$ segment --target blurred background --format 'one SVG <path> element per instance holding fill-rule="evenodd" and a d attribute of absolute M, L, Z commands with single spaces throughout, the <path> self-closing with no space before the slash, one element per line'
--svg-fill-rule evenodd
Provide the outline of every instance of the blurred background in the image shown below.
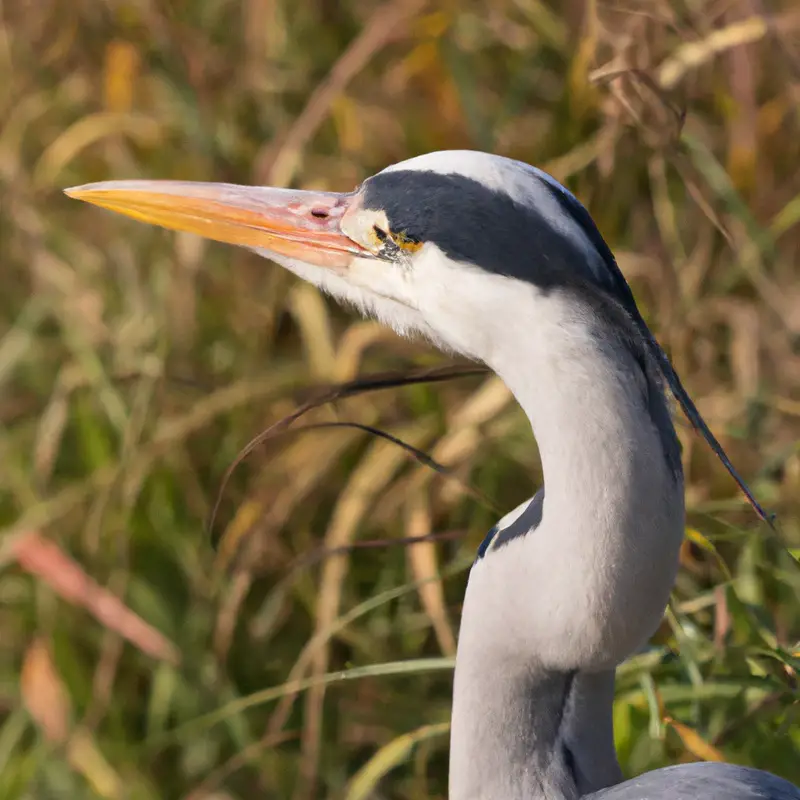
<path fill-rule="evenodd" d="M 780 536 L 769 535 L 703 441 L 677 418 L 687 473 L 688 529 L 674 600 L 650 648 L 620 668 L 615 715 L 617 748 L 628 775 L 685 760 L 723 759 L 767 768 L 800 783 L 800 719 L 796 670 L 800 664 L 800 274 L 800 11 L 793 0 L 512 0 L 429 2 L 425 0 L 3 0 L 0 11 L 0 585 L 0 798 L 367 798 L 403 800 L 445 798 L 452 659 L 466 572 L 478 543 L 499 515 L 531 495 L 542 474 L 527 422 L 504 388 L 489 376 L 394 388 L 344 399 L 314 409 L 295 425 L 348 420 L 381 427 L 451 467 L 450 478 L 432 473 L 395 445 L 352 428 L 313 429 L 269 438 L 226 474 L 248 442 L 325 386 L 369 373 L 445 366 L 450 360 L 340 310 L 275 266 L 247 252 L 144 226 L 65 198 L 61 188 L 94 180 L 145 177 L 274 184 L 346 190 L 390 163 L 433 149 L 466 147 L 511 155 L 547 169 L 580 196 L 617 254 L 642 309 L 706 418 L 762 502 L 780 515 Z M 392 541 L 433 532 L 449 537 L 406 548 Z"/>

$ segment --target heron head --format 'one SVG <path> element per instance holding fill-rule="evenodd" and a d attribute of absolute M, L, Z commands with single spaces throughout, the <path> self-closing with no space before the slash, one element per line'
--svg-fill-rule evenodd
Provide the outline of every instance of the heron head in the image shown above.
<path fill-rule="evenodd" d="M 175 181 L 110 181 L 67 189 L 69 195 L 146 222 L 253 249 L 333 295 L 388 324 L 401 333 L 423 333 L 439 345 L 485 361 L 492 346 L 492 319 L 499 325 L 517 317 L 531 317 L 527 305 L 536 292 L 583 283 L 610 284 L 592 235 L 597 231 L 581 205 L 549 176 L 519 161 L 472 151 L 444 151 L 421 156 L 396 164 L 370 178 L 353 191 L 341 193 Z M 574 217 L 576 207 L 584 213 L 590 233 Z"/>

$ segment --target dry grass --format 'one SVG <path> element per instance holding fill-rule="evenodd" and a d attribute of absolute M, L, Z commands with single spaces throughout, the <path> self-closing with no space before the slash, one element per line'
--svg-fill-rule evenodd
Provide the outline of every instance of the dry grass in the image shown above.
<path fill-rule="evenodd" d="M 709 422 L 765 504 L 780 514 L 782 543 L 800 548 L 800 117 L 800 15 L 793 0 L 610 3 L 521 0 L 433 4 L 418 0 L 377 2 L 6 0 L 0 4 L 0 254 L 0 423 L 1 625 L 0 798 L 444 798 L 451 659 L 466 565 L 496 513 L 464 489 L 468 483 L 506 509 L 530 494 L 541 473 L 525 421 L 502 386 L 489 377 L 370 393 L 311 411 L 303 421 L 375 424 L 430 452 L 454 474 L 438 478 L 391 443 L 343 426 L 281 437 L 253 451 L 226 485 L 213 537 L 205 526 L 224 472 L 243 445 L 302 401 L 304 388 L 374 371 L 439 365 L 440 357 L 346 314 L 255 255 L 137 225 L 65 199 L 59 188 L 93 180 L 145 176 L 347 188 L 388 163 L 436 148 L 471 147 L 512 155 L 549 169 L 584 200 L 615 250 L 644 311 Z M 621 668 L 615 717 L 618 750 L 629 773 L 691 758 L 722 758 L 762 766 L 800 782 L 800 709 L 797 702 L 800 570 L 778 541 L 763 534 L 724 470 L 682 422 L 691 527 L 673 605 L 651 650 Z M 318 548 L 429 533 L 463 531 L 466 536 L 418 546 L 345 550 L 320 561 Z"/>

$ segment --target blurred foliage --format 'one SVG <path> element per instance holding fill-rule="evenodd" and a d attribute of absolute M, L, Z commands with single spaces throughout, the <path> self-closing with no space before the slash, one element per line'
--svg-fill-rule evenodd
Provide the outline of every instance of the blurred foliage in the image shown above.
<path fill-rule="evenodd" d="M 615 715 L 617 746 L 627 774 L 693 758 L 722 758 L 767 768 L 800 783 L 800 711 L 796 699 L 800 571 L 784 547 L 800 547 L 800 117 L 800 14 L 793 0 L 630 0 L 623 2 L 356 0 L 8 0 L 0 5 L 0 455 L 0 565 L 0 798 L 445 798 L 452 655 L 466 570 L 476 546 L 497 515 L 462 490 L 468 481 L 506 510 L 530 495 L 541 474 L 526 420 L 494 378 L 476 378 L 352 397 L 308 414 L 307 421 L 353 420 L 383 427 L 453 467 L 456 478 L 437 478 L 389 443 L 342 427 L 277 438 L 250 454 L 226 485 L 212 536 L 205 525 L 225 471 L 248 440 L 302 401 L 305 388 L 370 372 L 444 363 L 441 357 L 336 308 L 253 254 L 135 224 L 64 198 L 62 187 L 109 178 L 158 177 L 347 189 L 389 163 L 432 149 L 470 147 L 511 155 L 549 169 L 585 202 L 615 250 L 644 311 L 710 424 L 764 503 L 780 514 L 780 541 L 762 532 L 727 474 L 682 420 L 690 530 L 671 609 L 651 648 L 620 668 Z M 362 549 L 320 560 L 319 549 L 431 532 L 460 530 L 466 536 L 435 544 Z"/>

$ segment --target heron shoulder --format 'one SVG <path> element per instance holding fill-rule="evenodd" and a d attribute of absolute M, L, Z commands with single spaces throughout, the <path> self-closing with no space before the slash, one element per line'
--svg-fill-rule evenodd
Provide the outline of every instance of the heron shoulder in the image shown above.
<path fill-rule="evenodd" d="M 757 769 L 715 762 L 703 762 L 671 766 L 649 772 L 619 784 L 585 796 L 582 800 L 800 800 L 800 789 L 774 775 Z"/>

